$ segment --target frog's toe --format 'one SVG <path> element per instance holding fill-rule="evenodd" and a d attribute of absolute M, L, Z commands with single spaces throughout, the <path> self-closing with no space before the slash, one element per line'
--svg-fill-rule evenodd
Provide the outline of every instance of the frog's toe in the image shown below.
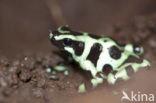
<path fill-rule="evenodd" d="M 82 93 L 86 92 L 85 84 L 83 83 L 79 85 L 78 89 L 78 93 Z"/>
<path fill-rule="evenodd" d="M 148 68 L 148 70 L 151 65 L 149 62 L 150 61 L 144 60 L 143 62 L 144 66 Z"/>
<path fill-rule="evenodd" d="M 91 81 L 93 88 L 97 86 L 99 84 L 103 83 L 103 78 L 93 78 Z"/>
<path fill-rule="evenodd" d="M 115 76 L 111 73 L 109 75 L 108 73 L 107 82 L 110 84 L 115 84 L 116 80 Z"/>
<path fill-rule="evenodd" d="M 67 69 L 65 72 L 64 70 L 64 75 L 67 76 L 69 75 L 69 71 Z"/>
<path fill-rule="evenodd" d="M 151 66 L 149 62 L 150 61 L 148 61 L 144 59 L 142 64 L 144 68 L 145 67 L 147 68 L 145 69 L 150 69 L 150 65 Z"/>

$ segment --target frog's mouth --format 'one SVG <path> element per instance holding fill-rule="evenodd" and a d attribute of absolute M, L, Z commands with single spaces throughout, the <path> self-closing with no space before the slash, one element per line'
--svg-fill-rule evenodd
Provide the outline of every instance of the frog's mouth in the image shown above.
<path fill-rule="evenodd" d="M 64 49 L 63 40 L 55 40 L 53 36 L 50 40 L 53 45 L 54 45 L 62 51 L 66 51 Z"/>

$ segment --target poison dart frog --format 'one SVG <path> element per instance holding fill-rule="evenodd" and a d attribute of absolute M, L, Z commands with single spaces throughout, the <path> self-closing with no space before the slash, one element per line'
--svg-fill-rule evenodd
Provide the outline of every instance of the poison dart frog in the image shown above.
<path fill-rule="evenodd" d="M 143 47 L 130 44 L 122 45 L 119 44 L 109 37 L 104 36 L 102 37 L 97 36 L 86 32 L 77 32 L 72 30 L 66 25 L 64 26 L 60 26 L 56 31 L 50 32 L 49 36 L 52 43 L 53 44 L 61 50 L 68 52 L 71 56 L 74 61 L 79 64 L 79 65 L 83 70 L 88 71 L 91 73 L 92 78 L 90 81 L 93 87 L 95 87 L 99 84 L 103 82 L 105 78 L 109 84 L 115 84 L 115 82 L 119 79 L 127 80 L 131 77 L 128 74 L 128 69 L 129 69 L 134 72 L 137 72 L 139 68 L 143 67 L 147 67 L 151 65 L 150 64 L 147 60 L 143 59 L 142 60 L 142 61 L 138 63 L 134 61 L 130 61 L 128 62 L 129 57 L 133 57 L 137 59 L 141 59 L 140 57 L 143 52 L 144 52 Z M 65 73 L 68 75 L 66 67 L 61 66 L 63 65 L 59 65 L 55 67 L 56 70 L 61 71 L 66 71 Z M 85 86 L 83 82 L 79 87 L 78 91 L 80 92 L 84 92 L 85 90 Z"/>

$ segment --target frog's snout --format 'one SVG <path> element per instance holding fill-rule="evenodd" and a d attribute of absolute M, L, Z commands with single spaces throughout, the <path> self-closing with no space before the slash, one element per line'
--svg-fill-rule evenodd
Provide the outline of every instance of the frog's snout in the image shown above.
<path fill-rule="evenodd" d="M 53 33 L 51 31 L 49 34 L 49 38 L 52 39 L 53 37 Z"/>
<path fill-rule="evenodd" d="M 50 40 L 52 44 L 57 45 L 57 44 L 54 37 L 56 35 L 52 32 L 50 32 L 49 35 Z"/>
<path fill-rule="evenodd" d="M 55 33 L 51 32 L 49 34 L 50 41 L 54 44 L 54 34 Z"/>

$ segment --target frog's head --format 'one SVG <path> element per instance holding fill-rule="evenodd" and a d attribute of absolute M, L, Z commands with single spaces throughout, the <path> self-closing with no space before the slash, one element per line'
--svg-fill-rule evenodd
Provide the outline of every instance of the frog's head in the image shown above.
<path fill-rule="evenodd" d="M 126 51 L 132 53 L 135 57 L 135 55 L 138 56 L 136 55 L 141 56 L 139 55 L 143 54 L 144 50 L 143 51 L 143 47 L 136 45 L 127 44 L 125 47 L 125 49 Z"/>
<path fill-rule="evenodd" d="M 84 35 L 81 33 L 75 32 L 70 29 L 66 24 L 65 26 L 63 26 L 59 27 L 56 31 L 50 32 L 49 36 L 52 43 L 53 44 L 57 47 L 62 50 L 64 50 L 70 53 L 70 54 L 81 55 L 81 54 L 83 51 L 84 47 L 84 43 L 77 39 L 77 36 Z"/>

